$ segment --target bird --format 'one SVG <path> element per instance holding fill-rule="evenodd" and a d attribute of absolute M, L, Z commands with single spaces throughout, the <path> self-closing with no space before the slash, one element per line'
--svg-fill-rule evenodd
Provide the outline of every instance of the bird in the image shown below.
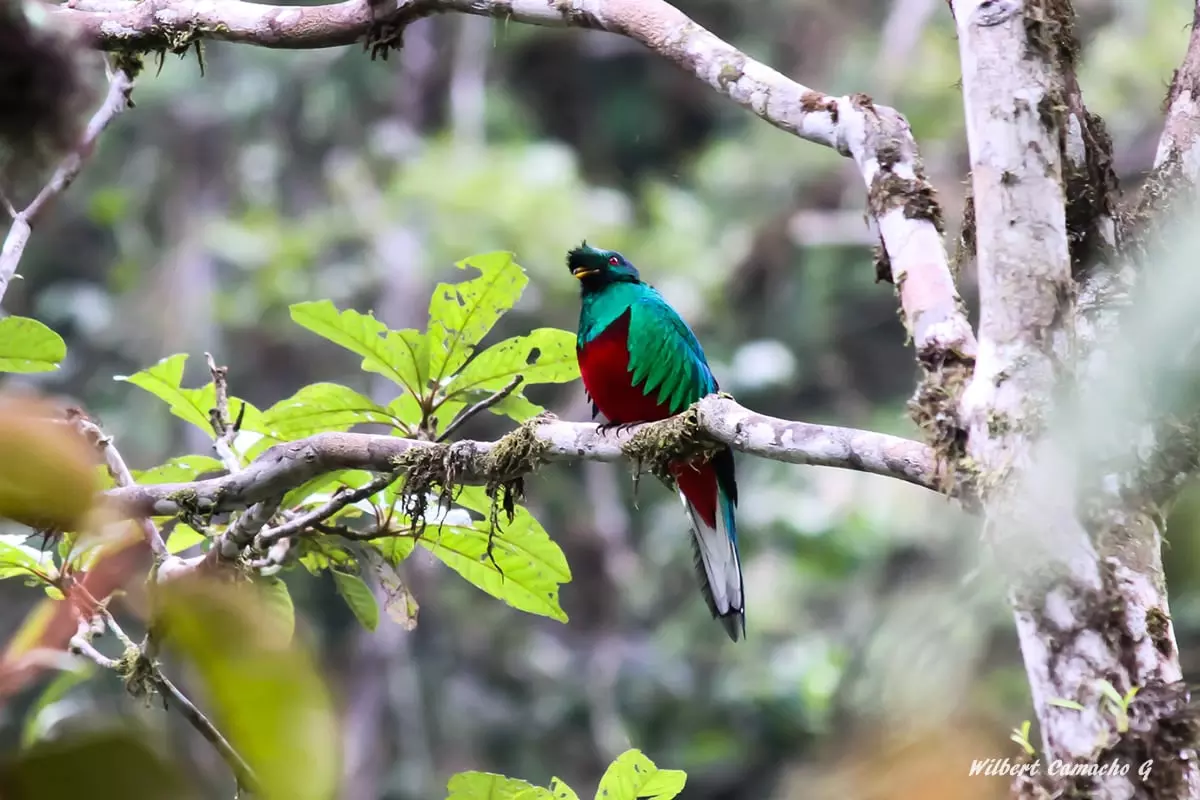
<path fill-rule="evenodd" d="M 720 389 L 700 344 L 691 328 L 655 288 L 642 281 L 638 270 L 619 252 L 591 247 L 586 242 L 568 251 L 566 262 L 572 276 L 579 281 L 581 296 L 576 355 L 594 420 L 599 412 L 608 420 L 605 428 L 666 419 L 683 411 L 700 399 Z M 734 452 L 726 445 L 706 462 L 683 460 L 671 462 L 667 467 L 690 521 L 697 577 L 708 608 L 734 642 L 745 636 L 744 583 L 738 547 L 735 517 L 737 494 Z"/>

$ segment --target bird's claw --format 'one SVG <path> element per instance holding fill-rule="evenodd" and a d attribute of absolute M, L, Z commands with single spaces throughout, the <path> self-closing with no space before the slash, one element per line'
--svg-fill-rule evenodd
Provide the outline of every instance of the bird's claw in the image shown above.
<path fill-rule="evenodd" d="M 619 434 L 635 426 L 642 424 L 642 422 L 632 422 L 620 423 L 608 422 L 600 424 L 597 429 L 599 433 L 607 433 L 610 431 L 614 431 Z"/>

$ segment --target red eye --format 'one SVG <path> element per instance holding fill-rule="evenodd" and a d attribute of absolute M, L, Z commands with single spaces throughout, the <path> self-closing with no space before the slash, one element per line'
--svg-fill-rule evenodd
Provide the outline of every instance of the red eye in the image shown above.
<path fill-rule="evenodd" d="M 608 263 L 613 266 L 620 266 L 620 260 L 615 256 L 608 258 Z"/>

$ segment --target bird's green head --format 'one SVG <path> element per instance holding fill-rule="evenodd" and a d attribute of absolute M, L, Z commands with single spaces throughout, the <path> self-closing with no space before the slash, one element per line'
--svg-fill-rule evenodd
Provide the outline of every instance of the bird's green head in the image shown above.
<path fill-rule="evenodd" d="M 572 275 L 580 281 L 582 289 L 585 293 L 601 290 L 610 284 L 619 283 L 640 283 L 640 277 L 636 268 L 618 252 L 594 248 L 583 242 L 580 246 L 569 251 L 567 258 L 567 264 Z"/>

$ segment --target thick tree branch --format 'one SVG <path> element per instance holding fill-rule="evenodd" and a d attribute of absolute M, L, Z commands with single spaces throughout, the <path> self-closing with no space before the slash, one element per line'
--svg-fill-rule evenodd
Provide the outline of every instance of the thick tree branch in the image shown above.
<path fill-rule="evenodd" d="M 398 460 L 413 449 L 436 448 L 456 455 L 456 479 L 463 484 L 515 478 L 516 474 L 499 474 L 488 458 L 504 440 L 497 442 L 461 441 L 446 445 L 385 435 L 350 433 L 323 433 L 298 441 L 275 445 L 241 471 L 223 477 L 182 484 L 143 485 L 111 489 L 106 494 L 132 516 L 145 515 L 203 514 L 235 510 L 281 495 L 320 474 L 343 469 L 360 469 L 384 473 L 396 470 Z M 781 462 L 845 468 L 892 477 L 927 488 L 935 487 L 935 467 L 932 449 L 917 442 L 878 433 L 778 419 L 754 413 L 726 397 L 713 395 L 701 400 L 695 408 L 696 433 L 700 437 L 728 445 L 741 452 Z M 529 468 L 545 463 L 580 460 L 613 461 L 628 457 L 622 448 L 643 430 L 663 431 L 663 437 L 678 436 L 680 416 L 666 421 L 637 426 L 621 433 L 598 433 L 596 424 L 537 420 L 526 426 L 536 440 Z M 525 436 L 525 428 L 510 436 Z"/>
<path fill-rule="evenodd" d="M 973 369 L 976 343 L 951 275 L 941 237 L 941 210 L 924 172 L 907 120 L 894 109 L 876 105 L 866 95 L 830 96 L 800 84 L 737 50 L 662 0 L 398 0 L 378 17 L 395 32 L 419 17 L 450 12 L 496 17 L 507 21 L 608 31 L 634 39 L 774 126 L 807 140 L 827 146 L 854 160 L 865 182 L 870 213 L 875 217 L 883 243 L 880 274 L 897 286 L 905 323 L 926 376 L 914 403 L 914 415 L 943 455 L 957 456 L 962 435 L 954 399 Z M 106 13 L 61 7 L 57 13 L 83 27 L 98 47 L 114 50 L 170 49 L 202 37 L 279 48 L 317 48 L 351 44 L 367 35 L 374 18 L 367 0 L 320 6 L 278 6 L 244 3 L 203 3 L 190 0 L 147 0 Z"/>
<path fill-rule="evenodd" d="M 35 224 L 48 205 L 71 185 L 80 172 L 86 159 L 91 155 L 102 132 L 130 103 L 133 80 L 124 69 L 116 69 L 109 75 L 109 88 L 104 102 L 91 118 L 79 143 L 57 168 L 49 180 L 27 207 L 18 211 L 10 205 L 7 210 L 12 217 L 12 224 L 0 250 L 0 299 L 4 295 L 16 271 Z"/>

